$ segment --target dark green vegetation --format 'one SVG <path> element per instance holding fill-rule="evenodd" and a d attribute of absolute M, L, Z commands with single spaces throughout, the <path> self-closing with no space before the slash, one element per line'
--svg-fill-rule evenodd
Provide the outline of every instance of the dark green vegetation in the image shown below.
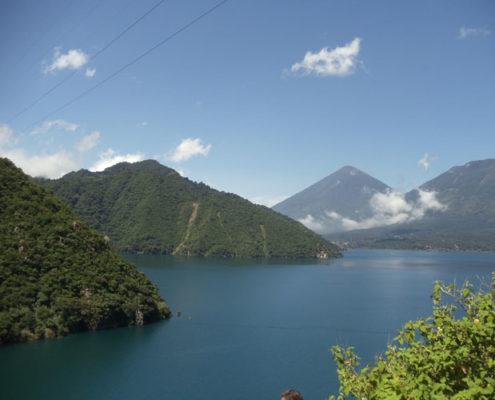
<path fill-rule="evenodd" d="M 132 164 L 126 163 L 118 164 L 101 172 L 94 173 L 84 170 L 68 174 L 59 180 L 45 180 L 39 181 L 68 204 L 76 213 L 93 227 L 109 236 L 112 244 L 122 251 L 137 253 L 156 253 L 193 256 L 260 257 L 331 257 L 339 254 L 338 248 L 318 236 L 300 224 L 265 207 L 256 205 L 236 195 L 217 191 L 201 183 L 196 183 L 180 176 L 177 172 L 154 161 L 150 160 Z"/>
<path fill-rule="evenodd" d="M 436 192 L 437 199 L 443 204 L 447 206 L 447 210 L 428 213 L 423 219 L 407 223 L 378 228 L 335 234 L 327 236 L 330 240 L 334 240 L 350 247 L 389 248 L 410 249 L 495 250 L 495 160 L 482 160 L 470 162 L 462 166 L 455 167 L 419 187 L 423 190 Z M 407 199 L 414 199 L 418 192 L 413 190 L 406 195 Z"/>
<path fill-rule="evenodd" d="M 274 210 L 297 220 L 304 218 L 309 215 L 320 221 L 325 221 L 323 229 L 324 233 L 338 232 L 343 230 L 340 222 L 328 218 L 326 212 L 335 212 L 346 218 L 361 220 L 371 217 L 373 212 L 370 206 L 370 200 L 374 194 L 386 192 L 392 188 L 362 171 L 352 166 L 345 166 L 337 171 L 273 207 Z"/>
<path fill-rule="evenodd" d="M 365 367 L 358 371 L 359 361 L 352 348 L 333 347 L 332 352 L 337 365 L 340 388 L 337 400 L 354 399 L 360 400 L 397 399 L 418 399 L 487 400 L 495 398 L 495 273 L 491 288 L 486 292 L 476 292 L 468 283 L 458 289 L 453 285 L 446 286 L 440 283 L 436 283 L 433 294 L 434 309 L 432 317 L 407 323 L 399 334 L 394 343 L 389 346 L 384 356 L 378 358 L 374 365 Z M 448 295 L 449 301 L 441 303 L 441 295 Z M 459 311 L 464 315 L 458 319 Z"/>
<path fill-rule="evenodd" d="M 151 282 L 110 248 L 107 240 L 82 222 L 69 208 L 17 168 L 7 159 L 0 158 L 0 344 L 5 343 L 53 337 L 84 330 L 93 330 L 132 324 L 142 324 L 168 317 L 169 311 Z"/>

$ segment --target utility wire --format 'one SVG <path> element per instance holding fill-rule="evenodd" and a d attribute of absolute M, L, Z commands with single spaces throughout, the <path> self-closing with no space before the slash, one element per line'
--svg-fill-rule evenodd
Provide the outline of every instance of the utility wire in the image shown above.
<path fill-rule="evenodd" d="M 14 65 L 14 69 L 22 63 L 30 51 L 32 49 L 48 35 L 54 28 L 59 22 L 63 14 L 67 11 L 78 2 L 74 0 L 72 1 L 66 4 L 66 5 L 58 15 L 56 23 L 50 23 L 48 29 L 31 41 L 26 52 L 24 52 L 22 56 L 18 58 Z"/>
<path fill-rule="evenodd" d="M 199 21 L 215 11 L 230 0 L 222 0 L 180 28 L 132 60 L 102 80 L 73 98 L 54 110 L 50 112 L 26 128 L 28 129 L 43 121 L 47 118 L 71 105 L 96 89 L 112 79 L 128 68 L 136 63 L 177 36 L 184 31 L 185 31 Z"/>
<path fill-rule="evenodd" d="M 67 29 L 62 33 L 66 36 L 80 28 L 85 20 L 91 16 L 97 8 L 99 8 L 104 2 L 104 0 L 99 0 L 99 2 L 95 3 L 92 8 L 88 11 L 84 17 L 79 20 L 79 24 L 75 25 L 71 25 L 71 26 L 67 31 Z M 24 74 L 35 66 L 39 66 L 40 62 L 44 60 L 51 52 L 53 48 L 51 48 L 44 52 L 42 56 L 37 58 L 36 61 L 23 70 L 21 74 Z"/>
<path fill-rule="evenodd" d="M 132 23 L 128 26 L 115 37 L 93 55 L 89 57 L 88 62 L 93 60 L 99 55 L 105 51 L 110 47 L 116 42 L 130 30 L 162 4 L 167 0 L 160 0 L 147 11 Z M 53 86 L 48 90 L 41 95 L 28 105 L 11 117 L 6 123 L 10 123 L 17 118 L 32 108 L 47 96 L 53 92 L 74 76 L 77 72 L 77 70 L 74 70 L 60 81 Z"/>

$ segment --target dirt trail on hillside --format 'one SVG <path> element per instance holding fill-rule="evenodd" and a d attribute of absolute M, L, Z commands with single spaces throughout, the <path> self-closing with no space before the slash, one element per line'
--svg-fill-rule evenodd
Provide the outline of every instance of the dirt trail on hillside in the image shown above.
<path fill-rule="evenodd" d="M 173 252 L 173 255 L 181 254 L 179 253 L 184 249 L 185 245 L 188 240 L 190 236 L 191 228 L 197 216 L 199 207 L 199 202 L 193 202 L 192 205 L 192 211 L 188 221 L 188 223 L 185 236 L 184 237 L 180 244 L 177 246 Z"/>
<path fill-rule="evenodd" d="M 263 242 L 263 249 L 265 257 L 269 256 L 268 255 L 267 237 L 265 226 L 262 224 L 260 224 L 261 236 L 262 234 Z"/>

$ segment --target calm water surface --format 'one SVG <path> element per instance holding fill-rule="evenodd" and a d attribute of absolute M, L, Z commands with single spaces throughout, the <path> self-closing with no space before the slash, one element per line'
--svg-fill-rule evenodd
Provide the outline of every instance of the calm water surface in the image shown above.
<path fill-rule="evenodd" d="M 374 354 L 384 351 L 387 342 L 405 321 L 430 314 L 431 305 L 429 297 L 434 280 L 455 281 L 489 279 L 491 271 L 495 271 L 495 253 L 451 253 L 355 250 L 347 253 L 343 259 L 325 263 L 271 263 L 216 260 L 180 260 L 157 256 L 134 256 L 129 258 L 155 282 L 173 310 L 181 311 L 182 317 L 147 326 L 78 334 L 60 339 L 0 348 L 0 399 L 86 399 L 153 400 L 164 399 L 185 400 L 206 399 L 227 400 L 278 399 L 282 390 L 293 386 L 303 392 L 306 399 L 326 399 L 337 387 L 334 365 L 328 348 L 335 344 L 354 345 L 365 361 L 373 360 Z"/>

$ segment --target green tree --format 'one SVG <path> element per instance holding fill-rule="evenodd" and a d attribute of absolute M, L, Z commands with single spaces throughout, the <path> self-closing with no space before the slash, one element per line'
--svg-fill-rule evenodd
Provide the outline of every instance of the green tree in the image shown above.
<path fill-rule="evenodd" d="M 67 206 L 4 158 L 0 158 L 0 344 L 56 337 L 77 331 L 101 329 L 129 325 L 139 325 L 159 320 L 170 316 L 170 312 L 154 285 L 140 272 L 115 252 L 104 237 L 81 221 Z"/>
<path fill-rule="evenodd" d="M 436 282 L 433 292 L 433 316 L 405 324 L 394 342 L 388 346 L 384 355 L 377 358 L 374 364 L 360 368 L 359 359 L 352 348 L 332 347 L 332 354 L 336 363 L 340 387 L 338 395 L 329 398 L 340 400 L 352 399 L 363 400 L 386 399 L 396 400 L 421 399 L 483 400 L 495 399 L 495 273 L 490 288 L 486 290 L 481 289 L 476 291 L 469 282 L 460 287 Z"/>
<path fill-rule="evenodd" d="M 341 255 L 339 249 L 299 223 L 266 207 L 254 204 L 236 195 L 215 190 L 202 183 L 197 183 L 181 176 L 175 171 L 151 160 L 135 163 L 120 163 L 100 172 L 93 173 L 85 170 L 70 173 L 57 180 L 38 180 L 40 184 L 52 191 L 88 224 L 106 235 L 114 247 L 123 252 L 170 254 L 184 256 L 301 258 L 334 257 Z"/>

